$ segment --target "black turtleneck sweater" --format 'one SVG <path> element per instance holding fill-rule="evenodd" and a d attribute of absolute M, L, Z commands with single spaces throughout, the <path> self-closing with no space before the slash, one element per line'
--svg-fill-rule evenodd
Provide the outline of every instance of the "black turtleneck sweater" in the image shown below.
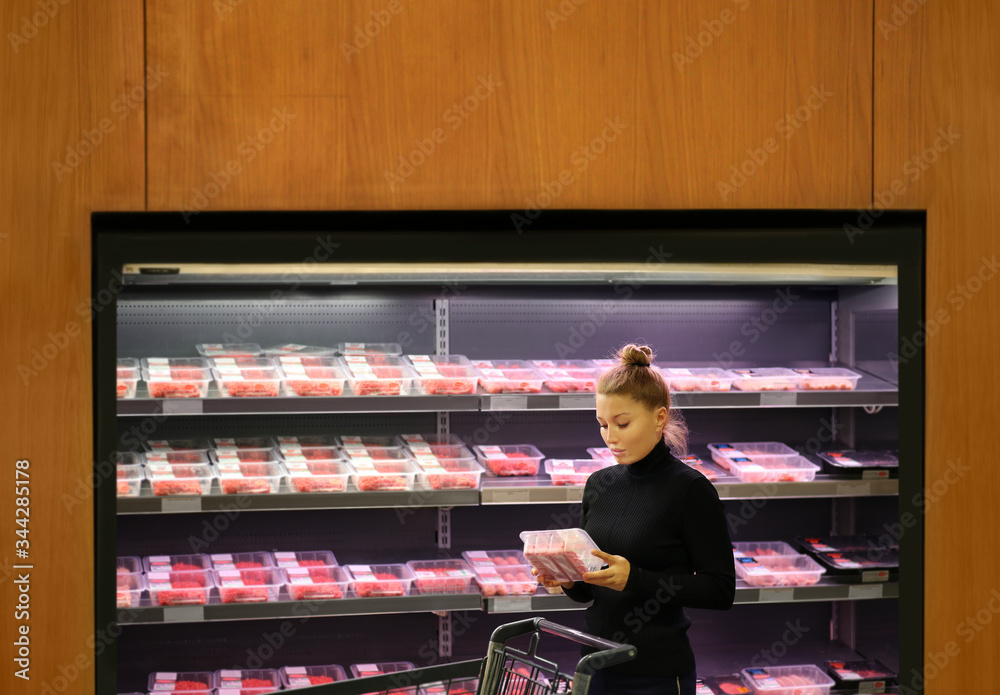
<path fill-rule="evenodd" d="M 623 592 L 578 582 L 565 593 L 578 602 L 593 601 L 586 614 L 586 628 L 589 633 L 637 647 L 637 659 L 608 670 L 621 674 L 683 676 L 695 669 L 694 657 L 686 633 L 690 623 L 682 607 L 728 609 L 734 601 L 735 575 L 732 548 L 722 504 L 713 485 L 702 475 L 673 456 L 662 439 L 646 457 L 630 465 L 614 465 L 589 475 L 582 501 L 582 527 L 603 551 L 626 558 L 630 564 L 630 574 Z"/>

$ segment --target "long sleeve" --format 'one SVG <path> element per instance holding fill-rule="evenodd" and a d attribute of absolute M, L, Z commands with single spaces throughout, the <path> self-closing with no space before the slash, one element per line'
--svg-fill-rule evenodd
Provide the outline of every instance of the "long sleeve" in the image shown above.
<path fill-rule="evenodd" d="M 707 479 L 701 478 L 690 483 L 682 509 L 682 539 L 691 561 L 692 574 L 675 574 L 651 571 L 632 565 L 625 590 L 636 593 L 644 600 L 652 598 L 665 603 L 670 602 L 684 607 L 726 610 L 732 606 L 735 595 L 735 572 L 731 545 L 723 505 L 713 485 Z"/>
<path fill-rule="evenodd" d="M 570 589 L 563 589 L 564 593 L 571 599 L 576 602 L 585 603 L 593 600 L 594 597 L 593 586 L 581 581 L 577 581 Z M 580 528 L 586 530 L 586 523 L 589 506 L 589 494 L 592 490 L 589 477 L 583 492 L 582 506 Z"/>

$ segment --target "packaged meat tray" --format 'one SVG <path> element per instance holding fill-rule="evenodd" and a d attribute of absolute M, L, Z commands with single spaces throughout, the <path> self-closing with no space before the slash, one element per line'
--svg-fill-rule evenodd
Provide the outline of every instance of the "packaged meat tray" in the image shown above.
<path fill-rule="evenodd" d="M 160 572 L 207 571 L 212 569 L 211 561 L 206 554 L 190 554 L 186 555 L 154 556 L 143 557 L 143 568 L 146 573 Z"/>
<path fill-rule="evenodd" d="M 743 679 L 740 674 L 732 674 L 707 677 L 702 679 L 705 687 L 709 695 L 749 695 L 752 691 Z"/>
<path fill-rule="evenodd" d="M 406 358 L 415 373 L 414 388 L 420 393 L 431 395 L 456 395 L 476 393 L 479 375 L 464 356 L 456 355 L 413 355 Z"/>
<path fill-rule="evenodd" d="M 587 392 L 592 393 L 596 391 L 596 385 L 599 372 L 596 368 L 585 369 L 581 368 L 560 369 L 552 368 L 543 368 L 539 370 L 544 378 L 544 385 L 550 390 L 557 393 L 568 393 Z"/>
<path fill-rule="evenodd" d="M 253 343 L 225 343 L 221 344 L 198 344 L 194 347 L 200 356 L 207 358 L 254 358 L 262 355 L 262 350 L 259 344 Z"/>
<path fill-rule="evenodd" d="M 111 461 L 116 467 L 141 466 L 143 463 L 145 458 L 142 454 L 135 452 L 113 452 L 110 457 Z"/>
<path fill-rule="evenodd" d="M 135 397 L 138 380 L 140 379 L 141 373 L 139 361 L 133 358 L 118 358 L 116 369 L 116 394 L 119 399 Z"/>
<path fill-rule="evenodd" d="M 279 600 L 279 594 L 285 582 L 282 572 L 275 568 L 260 569 L 214 570 L 213 575 L 222 603 L 252 603 L 273 602 Z"/>
<path fill-rule="evenodd" d="M 728 475 L 727 471 L 712 463 L 706 462 L 697 456 L 692 455 L 678 456 L 678 459 L 690 467 L 702 473 L 708 480 L 713 481 L 721 477 Z"/>
<path fill-rule="evenodd" d="M 811 369 L 797 369 L 793 370 L 802 377 L 798 388 L 804 390 L 855 390 L 861 375 L 849 369 L 839 368 L 815 368 Z"/>
<path fill-rule="evenodd" d="M 457 679 L 453 680 L 449 683 L 442 682 L 430 683 L 419 687 L 416 695 L 476 695 L 478 688 L 479 680 L 474 678 L 472 679 Z"/>
<path fill-rule="evenodd" d="M 594 460 L 605 460 L 614 463 L 615 461 L 613 453 L 607 447 L 600 447 L 596 448 L 589 448 L 585 450 Z"/>
<path fill-rule="evenodd" d="M 152 605 L 161 606 L 188 605 L 205 605 L 208 601 L 209 595 L 215 584 L 210 570 L 200 571 L 147 572 L 146 576 Z"/>
<path fill-rule="evenodd" d="M 405 564 L 386 564 L 384 565 L 349 565 L 345 568 L 354 583 L 354 592 L 360 597 L 409 596 L 414 575 Z"/>
<path fill-rule="evenodd" d="M 152 692 L 167 691 L 209 691 L 215 689 L 215 673 L 211 672 L 156 672 L 149 675 L 148 689 Z"/>
<path fill-rule="evenodd" d="M 287 474 L 289 488 L 301 493 L 323 492 L 328 493 L 345 491 L 353 470 L 347 462 L 342 460 L 298 460 L 295 454 L 286 451 L 285 467 Z"/>
<path fill-rule="evenodd" d="M 870 549 L 885 549 L 898 550 L 898 543 L 895 538 L 888 535 L 878 537 L 867 534 L 858 534 L 854 535 L 834 536 L 825 537 L 821 536 L 796 537 L 795 542 L 805 549 L 814 553 L 835 552 L 842 552 L 856 550 L 866 551 Z"/>
<path fill-rule="evenodd" d="M 333 435 L 305 435 L 303 436 L 282 436 L 276 437 L 279 449 L 284 450 L 290 448 L 296 449 L 310 447 L 331 447 L 335 448 L 340 446 L 339 438 Z"/>
<path fill-rule="evenodd" d="M 141 490 L 142 482 L 145 478 L 145 473 L 142 466 L 136 466 L 120 466 L 116 468 L 116 489 L 118 497 L 138 497 Z"/>
<path fill-rule="evenodd" d="M 281 686 L 280 676 L 276 670 L 270 669 L 242 670 L 226 670 L 215 671 L 216 679 L 217 695 L 258 695 L 278 690 Z"/>
<path fill-rule="evenodd" d="M 286 580 L 286 584 L 289 596 L 294 601 L 332 600 L 348 596 L 352 580 L 346 571 L 338 566 L 311 566 L 287 568 L 283 570 Z"/>
<path fill-rule="evenodd" d="M 734 558 L 749 557 L 757 558 L 763 557 L 799 556 L 802 554 L 786 542 L 774 541 L 772 542 L 738 542 L 732 544 L 734 556 Z"/>
<path fill-rule="evenodd" d="M 532 567 L 551 576 L 559 582 L 581 581 L 584 573 L 599 570 L 605 561 L 591 554 L 591 550 L 599 549 L 587 533 L 581 529 L 573 529 L 546 531 L 526 531 L 519 534 L 524 543 L 524 555 Z"/>
<path fill-rule="evenodd" d="M 338 353 L 344 356 L 355 356 L 359 355 L 370 356 L 402 356 L 402 349 L 400 343 L 344 343 L 338 343 L 337 348 Z"/>
<path fill-rule="evenodd" d="M 142 377 L 147 383 L 147 389 L 150 397 L 162 399 L 171 398 L 207 398 L 209 385 L 212 380 L 212 372 L 206 360 L 202 358 L 144 358 L 142 362 Z"/>
<path fill-rule="evenodd" d="M 143 564 L 140 558 L 136 556 L 119 556 L 117 559 L 117 564 L 116 568 L 119 575 L 126 574 L 143 573 Z"/>
<path fill-rule="evenodd" d="M 533 362 L 526 360 L 470 360 L 473 367 L 480 370 L 485 369 L 512 370 L 528 370 L 535 371 L 535 366 Z"/>
<path fill-rule="evenodd" d="M 169 440 L 148 440 L 142 443 L 148 452 L 173 452 L 196 451 L 206 451 L 213 448 L 211 444 L 208 440 L 191 439 L 173 439 Z"/>
<path fill-rule="evenodd" d="M 211 440 L 212 448 L 218 451 L 228 451 L 240 449 L 275 449 L 276 443 L 274 439 L 270 437 L 241 437 L 239 438 L 215 438 Z"/>
<path fill-rule="evenodd" d="M 541 373 L 533 369 L 478 368 L 479 376 L 479 382 L 487 393 L 491 394 L 514 393 L 539 393 L 542 388 L 545 378 Z"/>
<path fill-rule="evenodd" d="M 413 459 L 412 453 L 402 447 L 396 448 L 381 448 L 377 447 L 355 448 L 350 446 L 341 449 L 347 460 L 351 462 L 369 460 L 387 462 L 398 462 Z"/>
<path fill-rule="evenodd" d="M 801 376 L 792 370 L 781 368 L 757 368 L 755 369 L 736 369 L 730 370 L 734 376 L 732 384 L 733 388 L 744 391 L 793 391 L 798 388 Z"/>
<path fill-rule="evenodd" d="M 272 554 L 276 566 L 282 569 L 338 566 L 339 564 L 334 554 L 329 551 L 322 550 L 318 551 L 277 551 Z"/>
<path fill-rule="evenodd" d="M 350 355 L 343 358 L 343 363 L 347 370 L 347 378 L 353 393 L 358 396 L 375 395 L 410 395 L 414 373 L 402 358 L 393 356 L 378 358 L 378 364 L 367 356 L 359 355 Z"/>
<path fill-rule="evenodd" d="M 545 459 L 544 470 L 550 477 L 553 485 L 561 486 L 584 485 L 592 472 L 616 464 L 612 461 L 589 459 Z"/>
<path fill-rule="evenodd" d="M 279 461 L 278 456 L 273 448 L 234 448 L 232 449 L 219 449 L 211 451 L 209 454 L 211 461 L 217 464 L 271 463 L 275 463 Z"/>
<path fill-rule="evenodd" d="M 756 557 L 735 558 L 736 575 L 749 586 L 756 587 L 789 586 L 807 586 L 816 584 L 825 570 L 813 560 L 805 556 Z"/>
<path fill-rule="evenodd" d="M 143 574 L 137 572 L 131 573 L 124 573 L 119 571 L 117 575 L 116 600 L 116 606 L 119 608 L 132 608 L 140 606 L 141 596 L 146 587 L 145 579 Z M 119 570 L 123 569 L 119 566 Z"/>
<path fill-rule="evenodd" d="M 812 481 L 820 468 L 803 457 L 799 456 L 778 462 L 768 457 L 764 457 L 756 459 L 730 459 L 730 472 L 744 482 L 752 483 L 767 482 L 805 482 Z"/>
<path fill-rule="evenodd" d="M 284 446 L 279 451 L 278 457 L 287 464 L 293 462 L 318 461 L 328 462 L 331 461 L 347 461 L 345 454 L 341 449 L 329 446 L 306 446 L 302 447 Z"/>
<path fill-rule="evenodd" d="M 338 445 L 346 449 L 388 449 L 397 450 L 403 448 L 403 443 L 399 438 L 392 436 L 369 436 L 343 435 L 338 438 Z"/>
<path fill-rule="evenodd" d="M 149 452 L 144 455 L 145 462 L 147 466 L 159 465 L 190 465 L 195 466 L 202 465 L 206 465 L 212 462 L 208 452 L 201 450 L 177 451 L 158 450 Z"/>
<path fill-rule="evenodd" d="M 336 358 L 282 356 L 277 358 L 280 374 L 284 382 L 286 395 L 304 397 L 331 397 L 343 395 L 346 378 L 346 372 Z"/>
<path fill-rule="evenodd" d="M 824 471 L 838 475 L 860 478 L 885 478 L 898 476 L 898 460 L 896 451 L 887 451 L 838 450 L 819 453 Z"/>
<path fill-rule="evenodd" d="M 733 373 L 727 370 L 716 368 L 693 368 L 661 367 L 661 371 L 671 390 L 676 391 L 729 391 L 736 377 Z"/>
<path fill-rule="evenodd" d="M 244 359 L 226 358 L 214 358 L 212 374 L 218 383 L 220 395 L 224 397 L 278 397 L 282 377 L 280 372 L 270 358 L 248 358 Z"/>
<path fill-rule="evenodd" d="M 825 661 L 824 665 L 829 676 L 834 680 L 835 688 L 861 693 L 885 693 L 887 686 L 896 684 L 897 674 L 886 667 L 880 662 L 874 659 L 866 659 L 850 661 Z"/>
<path fill-rule="evenodd" d="M 148 462 L 146 470 L 154 496 L 204 495 L 211 494 L 214 475 L 211 467 L 208 463 L 180 464 L 174 464 L 159 462 Z"/>
<path fill-rule="evenodd" d="M 408 448 L 412 450 L 437 446 L 459 446 L 464 448 L 465 444 L 461 438 L 454 434 L 404 434 L 399 436 L 399 440 Z"/>
<path fill-rule="evenodd" d="M 855 581 L 860 573 L 862 581 L 888 581 L 895 579 L 899 564 L 898 551 L 880 548 L 846 551 L 828 553 L 814 553 L 813 557 L 835 577 L 852 577 L 851 581 Z"/>
<path fill-rule="evenodd" d="M 421 471 L 418 477 L 418 481 L 424 488 L 437 490 L 444 489 L 479 489 L 483 469 L 466 449 L 468 455 L 444 458 L 440 458 L 429 452 L 419 451 L 414 454 L 417 465 Z"/>
<path fill-rule="evenodd" d="M 209 560 L 213 570 L 242 570 L 271 568 L 275 566 L 271 553 L 264 551 L 228 554 L 209 554 Z"/>
<path fill-rule="evenodd" d="M 285 689 L 294 689 L 342 681 L 347 679 L 347 675 L 344 669 L 338 665 L 322 665 L 320 666 L 290 666 L 279 668 L 279 674 Z"/>
<path fill-rule="evenodd" d="M 421 594 L 448 594 L 469 593 L 474 574 L 463 560 L 449 559 L 442 560 L 410 561 L 406 563 L 415 577 L 414 585 Z"/>
<path fill-rule="evenodd" d="M 583 369 L 588 370 L 596 368 L 592 360 L 564 360 L 556 359 L 554 360 L 530 360 L 533 367 L 540 370 L 545 369 L 556 369 L 560 370 L 573 369 Z"/>
<path fill-rule="evenodd" d="M 504 551 L 467 551 L 462 553 L 462 557 L 471 568 L 481 592 L 484 597 L 515 595 L 534 595 L 539 585 L 535 576 L 531 574 L 531 567 L 522 553 L 516 550 L 506 550 Z"/>
<path fill-rule="evenodd" d="M 276 462 L 258 463 L 241 463 L 228 460 L 214 465 L 214 471 L 219 480 L 220 487 L 222 494 L 265 494 L 278 492 L 279 487 L 282 476 L 286 474 L 281 464 Z"/>
<path fill-rule="evenodd" d="M 766 458 L 772 462 L 780 463 L 788 459 L 798 457 L 799 453 L 793 449 L 779 442 L 745 442 L 741 443 L 715 443 L 707 445 L 714 462 L 725 470 L 730 470 L 730 461 L 735 460 L 752 460 L 758 462 Z"/>
<path fill-rule="evenodd" d="M 354 678 L 361 678 L 398 673 L 414 669 L 414 665 L 410 662 L 390 662 L 374 664 L 356 664 L 349 667 Z M 394 682 L 394 686 L 401 687 L 391 687 L 387 690 L 383 689 L 366 695 L 417 695 L 417 685 L 410 686 L 406 685 L 411 681 L 404 675 L 400 675 L 398 682 Z"/>
<path fill-rule="evenodd" d="M 477 571 L 483 568 L 492 568 L 501 569 L 508 566 L 529 566 L 527 560 L 520 550 L 502 550 L 500 551 L 466 551 L 462 553 L 462 557 L 473 571 Z"/>
<path fill-rule="evenodd" d="M 334 357 L 337 355 L 337 349 L 319 346 L 309 346 L 297 344 L 285 344 L 267 348 L 263 350 L 263 355 L 266 357 L 276 358 L 284 356 Z"/>
<path fill-rule="evenodd" d="M 480 464 L 496 476 L 533 476 L 537 475 L 540 464 L 544 456 L 537 448 L 529 444 L 517 444 L 513 445 L 487 446 L 474 446 L 473 450 Z"/>
<path fill-rule="evenodd" d="M 353 479 L 356 487 L 362 491 L 391 491 L 412 490 L 416 476 L 420 471 L 412 459 L 392 460 L 379 460 L 359 457 L 355 457 L 350 460 L 355 472 Z"/>
<path fill-rule="evenodd" d="M 834 683 L 823 671 L 814 665 L 775 666 L 764 668 L 751 668 L 742 670 L 743 677 L 755 693 L 765 693 L 769 695 L 828 695 Z"/>

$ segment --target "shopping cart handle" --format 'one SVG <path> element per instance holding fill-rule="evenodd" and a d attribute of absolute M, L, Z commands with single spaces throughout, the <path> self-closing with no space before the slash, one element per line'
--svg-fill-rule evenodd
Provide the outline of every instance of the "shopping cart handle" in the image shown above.
<path fill-rule="evenodd" d="M 549 621 L 543 618 L 537 618 L 537 628 L 545 632 L 566 638 L 581 644 L 601 649 L 615 649 L 625 645 L 591 635 L 587 633 Z"/>

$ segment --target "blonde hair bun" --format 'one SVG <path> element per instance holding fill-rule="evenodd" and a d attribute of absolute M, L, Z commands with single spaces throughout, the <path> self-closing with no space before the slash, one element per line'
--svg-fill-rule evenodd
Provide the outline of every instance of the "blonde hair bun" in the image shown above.
<path fill-rule="evenodd" d="M 628 344 L 621 348 L 616 355 L 621 365 L 628 366 L 637 366 L 646 367 L 650 365 L 655 356 L 650 346 L 644 345 Z"/>

